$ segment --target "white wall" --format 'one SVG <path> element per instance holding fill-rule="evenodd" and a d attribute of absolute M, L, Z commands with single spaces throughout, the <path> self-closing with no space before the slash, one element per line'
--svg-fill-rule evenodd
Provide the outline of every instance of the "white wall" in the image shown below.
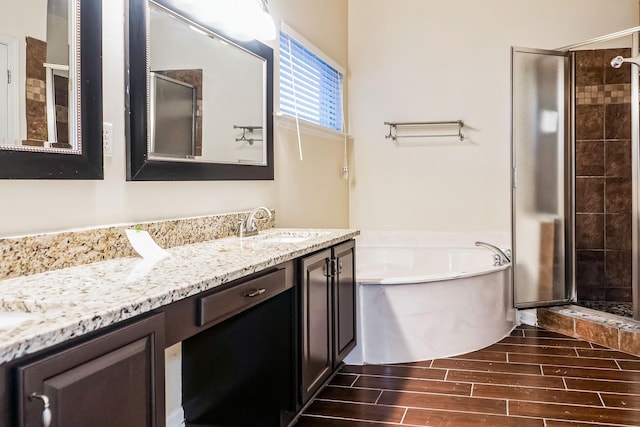
<path fill-rule="evenodd" d="M 393 0 L 349 0 L 349 29 L 350 105 L 354 152 L 350 198 L 350 226 L 364 229 L 467 230 L 510 231 L 510 46 L 557 48 L 638 25 L 638 0 L 617 0 L 614 8 L 610 0 Z M 415 146 L 396 146 L 384 137 L 388 130 L 384 121 L 431 121 L 464 119 L 466 140 Z"/>
<path fill-rule="evenodd" d="M 298 148 L 285 140 L 289 133 L 275 128 L 276 181 L 259 182 L 126 182 L 124 122 L 124 67 L 123 2 L 104 0 L 103 5 L 103 55 L 104 121 L 114 123 L 114 156 L 104 160 L 105 181 L 60 181 L 0 180 L 1 208 L 0 237 L 4 237 L 119 223 L 201 215 L 249 209 L 263 204 L 278 209 L 278 226 L 303 225 L 307 226 L 344 227 L 348 225 L 348 186 L 338 178 L 342 157 L 341 145 L 319 138 L 307 138 L 303 144 L 313 144 L 314 156 L 306 156 L 304 162 L 288 163 L 289 154 Z M 312 41 L 317 43 L 346 68 L 347 25 L 347 4 L 342 0 L 328 0 L 316 1 L 272 0 L 269 4 L 278 22 L 283 18 Z M 318 170 L 317 175 L 297 174 L 302 170 Z M 324 210 L 331 210 L 327 216 L 323 214 Z"/>

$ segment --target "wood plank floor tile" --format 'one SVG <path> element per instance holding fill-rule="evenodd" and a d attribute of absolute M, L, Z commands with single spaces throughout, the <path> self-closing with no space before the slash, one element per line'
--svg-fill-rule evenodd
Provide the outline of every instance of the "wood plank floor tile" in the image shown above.
<path fill-rule="evenodd" d="M 539 365 L 494 362 L 478 361 L 471 361 L 451 359 L 440 359 L 433 362 L 433 368 L 464 370 L 475 371 L 496 372 L 522 374 L 540 375 L 542 373 Z"/>
<path fill-rule="evenodd" d="M 543 427 L 545 422 L 541 419 L 521 418 L 522 417 L 503 416 L 484 414 L 462 413 L 432 410 L 416 409 L 409 408 L 402 424 L 417 425 L 435 427 L 474 427 L 478 426 L 499 427 Z"/>
<path fill-rule="evenodd" d="M 591 348 L 591 344 L 587 342 L 569 338 L 565 339 L 543 338 L 533 337 L 529 338 L 507 337 L 500 341 L 504 344 L 514 344 L 535 346 L 556 347 L 568 347 L 587 348 Z"/>
<path fill-rule="evenodd" d="M 513 344 L 507 344 L 502 342 L 494 344 L 484 349 L 486 351 L 504 352 L 509 354 L 516 353 L 550 355 L 565 356 L 576 356 L 577 354 L 576 349 L 572 347 L 552 347 L 541 345 L 543 346 L 533 346 Z"/>
<path fill-rule="evenodd" d="M 594 392 L 589 392 L 567 391 L 564 390 L 524 387 L 503 386 L 482 384 L 474 384 L 472 396 L 510 400 L 519 400 L 557 403 L 576 404 L 594 406 L 602 406 L 600 398 L 598 394 Z"/>
<path fill-rule="evenodd" d="M 295 425 L 298 427 L 370 427 L 372 426 L 377 427 L 398 426 L 401 424 L 382 423 L 370 421 L 362 421 L 350 420 L 335 418 L 330 418 L 316 417 L 307 415 L 303 415 Z"/>
<path fill-rule="evenodd" d="M 475 360 L 489 361 L 502 362 L 507 362 L 507 354 L 504 352 L 498 352 L 482 350 L 450 357 L 449 359 Z"/>
<path fill-rule="evenodd" d="M 572 378 L 565 378 L 565 382 L 568 390 L 591 391 L 606 392 L 627 394 L 636 395 L 640 395 L 640 383 L 634 382 L 622 382 L 616 381 L 596 380 Z"/>
<path fill-rule="evenodd" d="M 431 366 L 432 360 L 424 360 L 426 361 L 409 362 L 403 363 L 391 364 L 391 366 L 406 366 L 415 367 L 430 368 Z"/>
<path fill-rule="evenodd" d="M 384 391 L 377 404 L 383 405 L 409 407 L 416 408 L 444 410 L 462 412 L 475 412 L 487 414 L 502 415 L 506 415 L 506 401 L 503 400 L 444 395 L 420 393 Z"/>
<path fill-rule="evenodd" d="M 338 373 L 333 378 L 330 383 L 331 385 L 348 386 L 352 385 L 356 380 L 358 377 L 358 375 Z"/>
<path fill-rule="evenodd" d="M 580 357 L 597 358 L 604 358 L 620 360 L 635 360 L 640 361 L 640 357 L 619 351 L 611 349 L 602 348 L 600 349 L 577 349 L 578 354 Z"/>
<path fill-rule="evenodd" d="M 613 369 L 618 369 L 618 365 L 615 360 L 609 359 L 596 358 L 578 357 L 556 356 L 529 354 L 509 354 L 509 363 L 525 363 L 543 365 L 541 364 L 550 365 L 602 368 Z"/>
<path fill-rule="evenodd" d="M 388 377 L 371 376 L 361 375 L 355 383 L 353 387 L 393 390 L 399 390 L 419 392 L 426 392 L 467 396 L 471 396 L 471 384 L 467 383 L 461 383 L 446 381 L 411 379 Z"/>
<path fill-rule="evenodd" d="M 632 409 L 640 410 L 640 396 L 636 395 L 612 394 L 606 394 L 604 392 L 601 396 L 603 401 L 607 407 L 614 407 Z"/>
<path fill-rule="evenodd" d="M 619 363 L 621 369 L 628 371 L 640 371 L 640 361 L 622 360 L 617 362 Z"/>
<path fill-rule="evenodd" d="M 354 403 L 348 403 L 318 400 L 314 400 L 304 413 L 312 415 L 320 415 L 368 421 L 374 421 L 398 423 L 401 421 L 405 413 L 405 408 L 377 405 Z"/>
<path fill-rule="evenodd" d="M 440 369 L 433 369 L 425 368 L 390 365 L 370 365 L 358 366 L 348 365 L 342 368 L 342 373 L 350 373 L 372 375 L 391 376 L 395 377 L 412 378 L 437 379 L 442 380 L 445 378 L 446 370 Z"/>
<path fill-rule="evenodd" d="M 462 382 L 467 382 L 489 384 L 496 384 L 535 387 L 564 389 L 564 383 L 561 377 L 548 377 L 533 375 L 510 374 L 500 373 L 493 373 L 469 371 L 450 371 L 447 377 L 447 381 Z"/>
<path fill-rule="evenodd" d="M 523 330 L 524 336 L 525 337 L 553 338 L 570 340 L 579 341 L 579 339 L 569 336 L 556 332 L 539 329 L 531 329 L 529 330 Z"/>
<path fill-rule="evenodd" d="M 621 427 L 613 424 L 592 423 L 572 422 L 568 421 L 550 420 L 546 420 L 546 427 Z"/>
<path fill-rule="evenodd" d="M 543 375 L 547 376 L 558 376 L 578 378 L 597 379 L 602 379 L 633 382 L 640 382 L 640 372 L 604 369 L 583 368 L 575 367 L 570 367 L 550 365 L 543 365 Z"/>
<path fill-rule="evenodd" d="M 533 402 L 513 401 L 508 401 L 509 415 L 536 417 L 543 417 L 549 419 L 566 420 L 572 420 L 584 422 L 596 422 L 612 424 L 622 426 L 638 426 L 640 423 L 640 411 L 621 409 L 602 408 L 572 405 L 564 405 Z"/>
<path fill-rule="evenodd" d="M 345 387 L 326 386 L 317 397 L 318 399 L 329 400 L 335 400 L 351 402 L 368 403 L 375 404 L 382 392 L 381 390 L 368 389 Z"/>
<path fill-rule="evenodd" d="M 640 357 L 534 327 L 521 325 L 501 341 L 481 350 L 447 358 L 391 365 L 344 366 L 307 409 L 295 427 L 362 427 L 421 426 L 444 427 L 486 426 L 495 427 L 605 427 L 640 426 Z"/>

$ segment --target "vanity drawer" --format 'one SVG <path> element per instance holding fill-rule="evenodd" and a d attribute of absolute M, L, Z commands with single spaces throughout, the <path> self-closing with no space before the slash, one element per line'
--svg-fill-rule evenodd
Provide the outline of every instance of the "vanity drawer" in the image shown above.
<path fill-rule="evenodd" d="M 219 322 L 257 304 L 289 288 L 287 278 L 287 272 L 285 268 L 280 269 L 270 272 L 262 276 L 252 279 L 223 291 L 204 297 L 198 298 L 197 305 L 197 325 L 202 326 L 214 322 Z"/>

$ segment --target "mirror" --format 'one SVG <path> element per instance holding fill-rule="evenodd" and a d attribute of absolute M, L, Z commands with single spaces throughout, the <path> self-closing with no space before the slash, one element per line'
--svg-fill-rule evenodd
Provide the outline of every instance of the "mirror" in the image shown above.
<path fill-rule="evenodd" d="M 52 178 L 61 179 L 102 179 L 102 75 L 101 52 L 101 1 L 83 0 L 23 0 L 4 3 L 0 17 L 0 177 L 20 179 Z"/>
<path fill-rule="evenodd" d="M 273 119 L 272 115 L 273 93 L 273 50 L 257 41 L 243 42 L 230 38 L 214 28 L 196 20 L 189 14 L 188 2 L 180 1 L 129 0 L 128 19 L 128 149 L 127 180 L 260 180 L 273 179 Z"/>

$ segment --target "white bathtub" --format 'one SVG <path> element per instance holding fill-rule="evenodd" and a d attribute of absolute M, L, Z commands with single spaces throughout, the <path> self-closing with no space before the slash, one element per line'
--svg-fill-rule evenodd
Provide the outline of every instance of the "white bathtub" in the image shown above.
<path fill-rule="evenodd" d="M 346 363 L 361 364 L 403 363 L 450 356 L 480 349 L 496 342 L 508 335 L 515 325 L 515 311 L 512 307 L 510 276 L 510 266 L 493 267 L 493 254 L 489 250 L 473 246 L 476 240 L 482 240 L 505 247 L 506 236 L 495 233 L 472 234 L 384 232 L 363 232 L 358 239 L 356 275 L 357 279 L 358 345 L 346 359 Z"/>

